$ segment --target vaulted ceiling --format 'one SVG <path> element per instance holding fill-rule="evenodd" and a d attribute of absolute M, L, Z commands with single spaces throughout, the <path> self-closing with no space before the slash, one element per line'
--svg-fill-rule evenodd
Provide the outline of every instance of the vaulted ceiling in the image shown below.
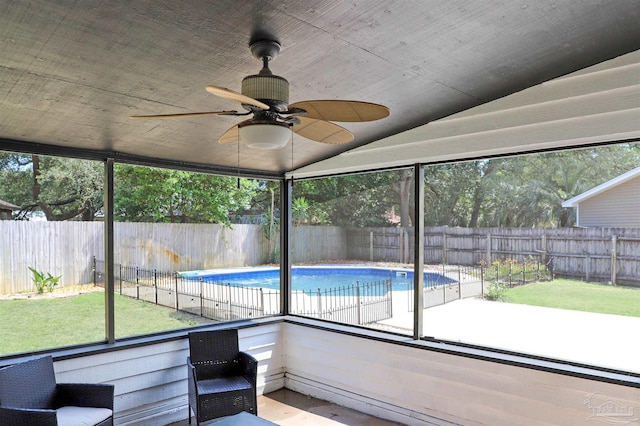
<path fill-rule="evenodd" d="M 57 1 L 16 1 L 0 3 L 0 149 L 35 151 L 72 155 L 83 152 L 137 162 L 148 162 L 229 172 L 238 171 L 274 177 L 409 130 L 552 79 L 640 49 L 640 3 L 636 0 L 489 1 L 485 0 L 417 1 L 298 1 L 140 1 L 63 0 Z M 251 40 L 276 39 L 283 48 L 271 65 L 271 71 L 289 80 L 291 102 L 315 99 L 361 100 L 387 105 L 392 113 L 385 119 L 363 123 L 338 123 L 355 134 L 355 141 L 342 145 L 321 144 L 293 134 L 293 143 L 280 150 L 254 150 L 237 143 L 219 144 L 217 138 L 244 118 L 231 116 L 210 116 L 157 120 L 129 120 L 130 115 L 183 113 L 195 111 L 242 110 L 239 104 L 209 94 L 204 88 L 211 84 L 239 91 L 242 78 L 258 72 L 262 65 L 248 50 Z M 422 159 L 429 157 L 425 145 Z"/>

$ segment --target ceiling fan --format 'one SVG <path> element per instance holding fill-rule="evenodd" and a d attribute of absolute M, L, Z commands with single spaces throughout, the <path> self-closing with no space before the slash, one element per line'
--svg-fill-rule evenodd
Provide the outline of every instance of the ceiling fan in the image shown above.
<path fill-rule="evenodd" d="M 223 144 L 241 141 L 250 148 L 269 149 L 283 148 L 291 138 L 291 131 L 311 140 L 328 144 L 344 144 L 352 141 L 354 137 L 350 131 L 332 122 L 363 122 L 381 119 L 389 116 L 389 109 L 385 106 L 369 102 L 337 100 L 309 100 L 289 104 L 289 82 L 284 78 L 273 74 L 269 68 L 269 62 L 277 56 L 281 47 L 279 43 L 271 40 L 263 40 L 252 43 L 250 47 L 252 54 L 263 62 L 263 67 L 258 74 L 243 78 L 241 94 L 226 88 L 210 85 L 205 88 L 211 94 L 240 103 L 247 112 L 229 111 L 217 111 L 174 114 L 130 116 L 133 119 L 160 119 L 211 115 L 254 116 L 228 129 L 217 140 Z"/>

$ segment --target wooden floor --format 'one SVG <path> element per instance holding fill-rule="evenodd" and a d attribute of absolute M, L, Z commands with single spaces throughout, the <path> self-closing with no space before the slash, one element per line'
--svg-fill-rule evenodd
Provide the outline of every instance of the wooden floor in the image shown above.
<path fill-rule="evenodd" d="M 324 401 L 308 397 L 286 389 L 282 389 L 272 393 L 258 397 L 258 415 L 281 426 L 398 426 L 399 424 L 377 418 Z M 184 421 L 172 423 L 171 426 L 187 426 L 189 422 L 185 419 Z M 207 423 L 214 426 L 215 422 Z M 194 418 L 191 425 L 195 425 Z"/>

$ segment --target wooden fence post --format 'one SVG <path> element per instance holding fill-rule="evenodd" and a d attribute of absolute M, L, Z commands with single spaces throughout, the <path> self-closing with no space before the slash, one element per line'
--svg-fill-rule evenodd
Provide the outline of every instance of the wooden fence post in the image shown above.
<path fill-rule="evenodd" d="M 404 250 L 403 263 L 409 263 L 409 237 L 406 228 L 403 228 L 404 238 Z"/>
<path fill-rule="evenodd" d="M 370 231 L 369 236 L 369 247 L 370 261 L 373 262 L 374 258 L 374 236 L 373 231 Z"/>
<path fill-rule="evenodd" d="M 591 257 L 591 256 L 589 251 L 587 251 L 585 259 L 585 281 L 589 282 L 590 280 Z"/>
<path fill-rule="evenodd" d="M 447 245 L 446 226 L 443 231 L 442 238 L 442 264 L 445 265 L 447 261 Z"/>
<path fill-rule="evenodd" d="M 487 264 L 491 264 L 492 260 L 491 261 L 492 251 L 492 244 L 491 233 L 487 233 L 486 250 L 487 260 L 486 258 Z"/>
<path fill-rule="evenodd" d="M 612 238 L 611 257 L 611 284 L 615 286 L 616 285 L 617 263 L 617 236 L 613 234 Z"/>

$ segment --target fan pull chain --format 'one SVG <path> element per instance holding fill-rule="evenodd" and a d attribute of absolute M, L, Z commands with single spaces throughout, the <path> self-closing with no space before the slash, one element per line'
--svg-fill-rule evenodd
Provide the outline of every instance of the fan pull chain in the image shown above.
<path fill-rule="evenodd" d="M 293 170 L 294 164 L 294 154 L 293 137 L 294 133 L 291 127 L 291 170 Z M 291 179 L 292 187 L 293 185 L 293 176 Z"/>
<path fill-rule="evenodd" d="M 239 127 L 236 126 L 237 130 L 237 181 L 237 188 L 239 191 L 241 186 L 240 183 L 240 144 Z"/>

